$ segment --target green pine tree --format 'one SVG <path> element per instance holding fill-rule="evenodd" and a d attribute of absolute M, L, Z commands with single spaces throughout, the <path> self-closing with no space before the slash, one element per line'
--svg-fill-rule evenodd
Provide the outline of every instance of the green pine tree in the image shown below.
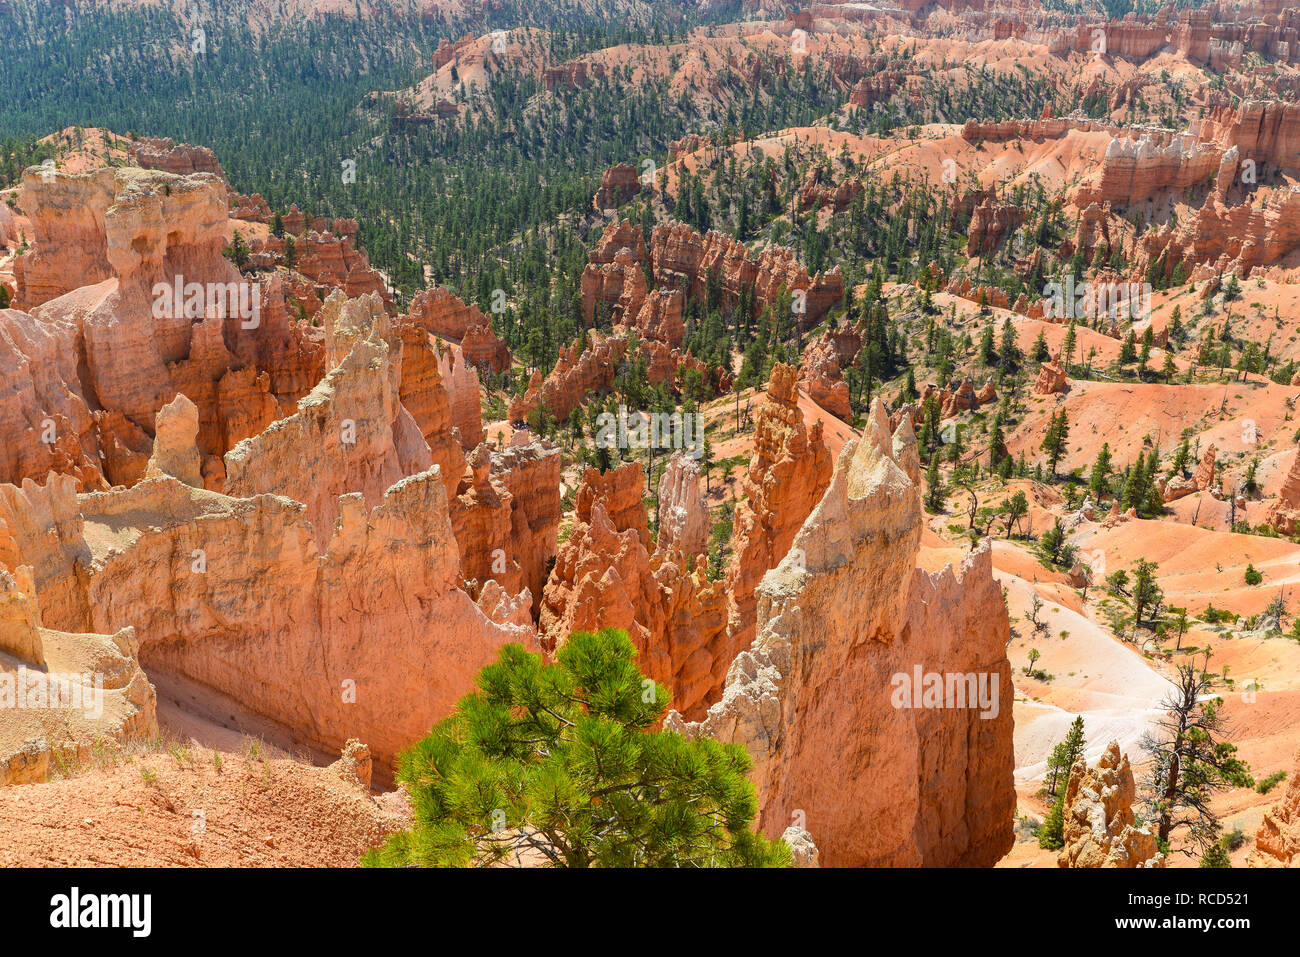
<path fill-rule="evenodd" d="M 515 644 L 502 647 L 498 661 L 481 669 L 475 690 L 460 701 L 455 712 L 400 756 L 397 778 L 408 791 L 414 810 L 414 824 L 362 858 L 365 866 L 475 866 L 513 862 L 523 853 L 556 867 L 635 867 L 788 866 L 789 848 L 753 832 L 757 793 L 747 777 L 752 762 L 742 747 L 705 738 L 690 741 L 676 733 L 650 730 L 665 716 L 670 698 L 665 688 L 643 677 L 635 665 L 636 650 L 625 632 L 607 628 L 599 633 L 576 632 L 559 650 L 555 665 Z"/>

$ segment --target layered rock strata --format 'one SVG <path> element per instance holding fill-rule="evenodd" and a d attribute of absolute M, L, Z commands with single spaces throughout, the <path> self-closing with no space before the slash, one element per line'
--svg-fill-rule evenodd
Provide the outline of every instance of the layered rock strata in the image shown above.
<path fill-rule="evenodd" d="M 864 438 L 847 443 L 831 483 L 779 565 L 765 576 L 760 589 L 756 639 L 731 665 L 722 697 L 699 723 L 688 723 L 671 713 L 665 727 L 745 744 L 754 761 L 762 832 L 777 838 L 794 819 L 814 835 L 823 866 L 991 866 L 1011 848 L 1014 805 L 1011 674 L 1005 651 L 1010 628 L 987 546 L 969 555 L 958 568 L 931 574 L 916 567 L 922 526 L 916 446 L 907 422 L 891 438 L 883 405 L 875 403 Z M 940 697 L 926 705 L 926 675 L 937 676 Z"/>

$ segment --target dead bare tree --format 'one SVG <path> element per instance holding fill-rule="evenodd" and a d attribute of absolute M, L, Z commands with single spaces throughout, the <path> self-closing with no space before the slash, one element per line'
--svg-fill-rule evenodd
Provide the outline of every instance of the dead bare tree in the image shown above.
<path fill-rule="evenodd" d="M 1168 847 L 1172 835 L 1182 830 L 1189 842 L 1177 851 L 1192 857 L 1196 851 L 1205 852 L 1219 840 L 1220 824 L 1210 805 L 1213 796 L 1232 787 L 1245 787 L 1253 785 L 1247 764 L 1236 757 L 1236 747 L 1224 739 L 1230 730 L 1218 711 L 1223 699 L 1211 696 L 1211 675 L 1191 663 L 1179 664 L 1174 688 L 1160 705 L 1167 711 L 1142 738 L 1142 747 L 1152 758 L 1147 785 L 1147 802 L 1161 847 Z"/>

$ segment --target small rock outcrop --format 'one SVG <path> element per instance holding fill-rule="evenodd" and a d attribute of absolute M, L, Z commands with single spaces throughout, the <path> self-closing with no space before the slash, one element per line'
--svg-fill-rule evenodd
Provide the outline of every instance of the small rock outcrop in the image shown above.
<path fill-rule="evenodd" d="M 1300 752 L 1298 752 L 1287 788 L 1280 803 L 1266 811 L 1255 839 L 1255 847 L 1248 858 L 1248 865 L 1259 867 L 1300 867 Z"/>
<path fill-rule="evenodd" d="M 1074 762 L 1063 798 L 1064 846 L 1058 858 L 1058 865 L 1069 868 L 1136 868 L 1165 867 L 1165 857 L 1158 850 L 1155 837 L 1148 828 L 1136 828 L 1132 805 L 1136 796 L 1136 786 L 1128 758 L 1121 754 L 1118 744 L 1112 740 L 1095 767 L 1089 767 L 1083 757 Z"/>
<path fill-rule="evenodd" d="M 598 211 L 615 208 L 628 201 L 640 191 L 641 185 L 637 167 L 625 164 L 619 164 L 609 168 L 603 173 L 600 187 L 593 198 L 593 208 Z"/>
<path fill-rule="evenodd" d="M 1033 388 L 1034 393 L 1038 395 L 1049 395 L 1066 392 L 1069 388 L 1065 366 L 1059 353 L 1049 361 L 1042 364 Z"/>
<path fill-rule="evenodd" d="M 1283 534 L 1290 535 L 1300 528 L 1300 453 L 1297 453 L 1280 489 L 1277 501 L 1272 504 L 1267 514 L 1267 522 Z M 1211 461 L 1210 472 L 1213 473 L 1213 462 Z M 1198 479 L 1202 472 L 1198 469 Z"/>
<path fill-rule="evenodd" d="M 144 477 L 151 478 L 169 475 L 190 486 L 202 489 L 201 459 L 196 443 L 199 427 L 197 407 L 185 396 L 179 395 L 161 409 L 156 416 L 155 439 Z"/>

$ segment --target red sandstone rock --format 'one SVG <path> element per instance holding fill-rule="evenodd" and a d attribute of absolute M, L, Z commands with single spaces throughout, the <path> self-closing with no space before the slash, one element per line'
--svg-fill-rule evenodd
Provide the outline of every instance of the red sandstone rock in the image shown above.
<path fill-rule="evenodd" d="M 440 467 L 449 498 L 455 497 L 466 466 L 462 437 L 453 422 L 451 396 L 444 384 L 439 365 L 439 357 L 428 333 L 419 327 L 403 323 L 398 326 L 402 345 L 401 376 L 399 391 L 401 403 L 413 417 L 430 449 L 432 461 Z"/>
<path fill-rule="evenodd" d="M 260 194 L 255 193 L 250 196 L 235 193 L 231 196 L 230 218 L 252 222 L 271 223 L 274 217 L 265 199 Z"/>
<path fill-rule="evenodd" d="M 685 331 L 682 317 L 683 313 L 684 299 L 680 291 L 657 290 L 648 293 L 636 315 L 635 327 L 639 336 L 643 339 L 661 342 L 673 349 L 682 347 Z"/>
<path fill-rule="evenodd" d="M 1011 848 L 1014 805 L 1011 673 L 1005 650 L 1009 625 L 987 546 L 968 556 L 956 574 L 950 566 L 935 576 L 916 567 L 922 523 L 915 440 L 889 434 L 883 406 L 876 402 L 865 437 L 846 444 L 829 487 L 797 535 L 792 548 L 761 584 L 755 641 L 733 661 L 721 699 L 697 725 L 670 713 L 664 727 L 745 744 L 755 764 L 760 830 L 776 838 L 797 814 L 816 840 L 823 864 L 877 866 L 990 866 Z M 985 706 L 927 709 L 899 699 L 900 683 L 910 688 L 915 671 L 984 675 Z"/>
<path fill-rule="evenodd" d="M 33 302 L 41 335 L 19 332 L 11 319 L 8 335 L 0 338 L 0 361 L 18 368 L 47 351 L 66 357 L 62 362 L 40 357 L 40 379 L 24 392 L 22 417 L 28 426 L 67 420 L 42 461 L 25 452 L 27 465 L 10 460 L 0 479 L 42 478 L 50 468 L 80 474 L 87 489 L 104 483 L 90 474 L 103 467 L 112 483 L 137 481 L 154 425 L 154 414 L 178 393 L 185 393 L 200 409 L 199 447 L 210 484 L 221 487 L 220 458 L 232 443 L 264 427 L 317 381 L 324 368 L 318 351 L 287 317 L 277 277 L 260 283 L 244 279 L 220 253 L 225 219 L 224 183 L 205 173 L 182 177 L 125 168 L 73 176 L 29 177 L 22 194 L 37 230 L 32 250 L 22 258 L 22 295 Z M 174 293 L 175 282 L 221 292 L 222 302 L 205 301 L 196 314 L 187 314 L 187 302 L 167 304 L 158 289 Z M 79 375 L 69 376 L 67 362 L 84 362 L 85 380 L 99 405 L 92 424 Z M 14 422 L 7 433 L 20 438 L 25 429 Z M 47 461 L 51 448 L 62 461 Z"/>
<path fill-rule="evenodd" d="M 213 151 L 205 147 L 180 144 L 166 138 L 147 138 L 128 145 L 127 152 L 133 163 L 144 169 L 159 170 L 178 175 L 197 173 L 208 173 L 225 180 L 225 174 Z"/>
<path fill-rule="evenodd" d="M 728 658 L 733 658 L 753 640 L 756 617 L 756 590 L 761 577 L 784 558 L 801 526 L 826 490 L 832 474 L 831 456 L 823 441 L 820 421 L 808 429 L 798 408 L 796 369 L 779 363 L 773 367 L 764 403 L 755 410 L 754 454 L 742 485 L 743 498 L 734 510 L 733 555 L 726 571 L 725 582 L 728 598 Z"/>
<path fill-rule="evenodd" d="M 608 318 L 615 323 L 628 321 L 638 316 L 647 295 L 646 279 L 641 264 L 647 255 L 641 229 L 626 220 L 619 223 L 609 223 L 596 247 L 589 256 L 589 262 L 580 280 L 584 320 L 589 327 L 598 319 Z"/>
<path fill-rule="evenodd" d="M 726 644 L 726 600 L 720 583 L 707 582 L 701 562 L 691 573 L 681 553 L 670 547 L 650 555 L 644 538 L 634 512 L 640 505 L 622 510 L 629 527 L 620 530 L 604 507 L 609 498 L 623 498 L 632 483 L 621 478 L 609 479 L 590 469 L 578 496 L 587 505 L 558 556 L 543 596 L 539 631 L 543 645 L 552 650 L 562 645 L 573 631 L 613 627 L 627 630 L 638 650 L 638 669 L 670 689 L 675 707 L 692 715 L 702 711 L 705 696 L 720 680 L 725 664 L 721 654 Z M 625 466 L 640 489 L 640 465 Z"/>
<path fill-rule="evenodd" d="M 710 271 L 717 272 L 725 299 L 734 302 L 744 287 L 752 285 L 759 310 L 775 302 L 782 287 L 796 299 L 795 309 L 801 296 L 804 305 L 799 319 L 804 329 L 816 326 L 843 297 L 843 282 L 837 269 L 812 278 L 797 262 L 793 251 L 780 247 L 769 247 L 752 259 L 744 246 L 727 236 L 713 231 L 703 236 L 685 224 L 657 226 L 652 234 L 650 256 L 656 283 L 671 288 L 679 288 L 682 278 L 688 281 L 693 294 L 703 296 Z"/>
<path fill-rule="evenodd" d="M 1270 508 L 1267 514 L 1267 522 L 1283 534 L 1292 535 L 1300 526 L 1300 453 L 1298 453 L 1285 478 L 1277 500 Z M 1206 454 L 1209 461 L 1207 487 L 1213 485 L 1214 449 L 1212 445 Z M 1206 466 L 1204 460 L 1197 472 L 1198 488 Z"/>
<path fill-rule="evenodd" d="M 159 411 L 156 418 L 155 439 L 144 477 L 148 479 L 169 476 L 191 487 L 202 488 L 201 458 L 196 443 L 199 427 L 197 407 L 183 395 L 179 395 Z"/>
<path fill-rule="evenodd" d="M 640 463 L 629 462 L 619 467 L 611 469 L 603 473 L 593 467 L 587 469 L 577 490 L 575 504 L 575 520 L 581 522 L 590 523 L 591 508 L 596 501 L 600 501 L 615 529 L 621 532 L 630 529 L 636 531 L 643 546 L 647 548 L 651 545 L 644 499 L 644 474 Z"/>
<path fill-rule="evenodd" d="M 352 233 L 339 234 L 338 226 L 350 222 L 340 220 L 328 225 L 326 230 L 311 229 L 297 239 L 294 269 L 319 284 L 335 287 L 351 298 L 372 294 L 379 295 L 387 308 L 392 309 L 392 296 L 381 274 L 371 267 L 367 254 L 356 248 Z M 282 242 L 271 236 L 267 245 L 273 248 L 278 242 L 282 251 Z"/>
<path fill-rule="evenodd" d="M 596 332 L 591 332 L 586 350 L 577 355 L 580 342 L 562 349 L 556 365 L 544 380 L 536 372 L 525 395 L 514 399 L 509 406 L 508 417 L 512 423 L 527 423 L 529 415 L 544 408 L 556 423 L 566 421 L 573 410 L 579 407 L 589 393 L 596 391 L 606 391 L 612 387 L 619 363 L 626 352 L 627 339 L 617 337 L 605 337 Z"/>
<path fill-rule="evenodd" d="M 1013 205 L 997 204 L 988 198 L 973 211 L 968 232 L 967 254 L 973 256 L 993 251 L 1000 245 L 1002 241 L 1024 221 L 1024 210 Z"/>
<path fill-rule="evenodd" d="M 491 448 L 484 443 L 471 453 L 469 461 L 472 480 L 460 483 L 461 491 L 449 503 L 450 515 L 461 558 L 461 573 L 471 595 L 478 593 L 480 586 L 491 580 L 502 586 L 507 593 L 518 591 L 523 581 L 522 568 L 512 555 L 511 512 L 513 497 L 503 484 L 492 480 Z"/>
<path fill-rule="evenodd" d="M 490 321 L 474 304 L 469 306 L 444 287 L 435 287 L 416 294 L 411 301 L 409 321 L 431 333 L 458 342 L 465 359 L 472 365 L 499 373 L 509 367 L 511 359 L 508 347 L 491 329 Z"/>
<path fill-rule="evenodd" d="M 467 451 L 474 448 L 484 440 L 480 386 L 477 374 L 474 369 L 465 359 L 459 348 L 455 346 L 448 346 L 439 350 L 439 370 L 443 385 L 450 397 L 451 404 L 452 424 L 460 432 L 462 448 Z"/>
<path fill-rule="evenodd" d="M 532 594 L 534 614 L 539 607 L 550 563 L 556 557 L 558 533 L 561 516 L 561 451 L 542 441 L 516 443 L 504 450 L 494 450 L 492 456 L 492 476 L 511 494 L 511 540 L 512 556 L 521 569 L 523 586 Z"/>
<path fill-rule="evenodd" d="M 472 593 L 478 590 L 480 603 L 484 602 L 483 586 L 500 585 L 501 596 L 493 589 L 488 600 L 494 607 L 506 600 L 509 607 L 503 609 L 512 622 L 520 614 L 517 605 L 522 604 L 525 616 L 538 609 L 550 563 L 556 553 L 558 527 L 560 519 L 560 451 L 535 440 L 500 451 L 481 444 L 470 457 L 473 481 L 462 482 L 460 492 L 451 503 L 451 516 L 462 560 L 461 573 Z M 528 594 L 522 603 L 510 596 Z M 504 621 L 493 613 L 494 620 Z"/>
<path fill-rule="evenodd" d="M 638 193 L 642 187 L 636 166 L 620 164 L 607 169 L 602 176 L 601 185 L 593 199 L 593 207 L 598 211 L 620 206 Z"/>
<path fill-rule="evenodd" d="M 1276 806 L 1265 811 L 1260 827 L 1255 839 L 1255 846 L 1248 859 L 1248 865 L 1258 867 L 1296 867 L 1300 862 L 1300 753 L 1297 753 L 1296 770 L 1291 772 L 1289 782 L 1281 802 Z"/>
<path fill-rule="evenodd" d="M 264 432 L 240 443 L 225 456 L 227 493 L 238 498 L 271 492 L 303 503 L 322 547 L 328 542 L 339 514 L 341 494 L 359 492 L 368 507 L 377 507 L 388 488 L 405 477 L 426 470 L 433 464 L 430 449 L 413 418 L 400 403 L 401 341 L 376 294 L 348 301 L 338 290 L 330 296 L 321 312 L 331 372 L 299 403 L 297 412 Z"/>
<path fill-rule="evenodd" d="M 100 410 L 93 413 L 95 434 L 105 477 L 110 485 L 127 486 L 132 485 L 143 478 L 152 448 L 152 440 L 145 432 L 118 412 Z"/>
<path fill-rule="evenodd" d="M 1215 486 L 1216 459 L 1216 449 L 1212 443 L 1204 453 L 1194 475 L 1194 482 L 1198 490 L 1209 490 Z M 1300 481 L 1296 486 L 1296 492 L 1300 495 Z"/>
<path fill-rule="evenodd" d="M 148 741 L 158 735 L 155 690 L 139 666 L 137 633 L 129 627 L 112 634 L 72 633 L 42 627 L 42 614 L 29 566 L 8 566 L 0 561 L 0 652 L 4 652 L 3 676 L 13 683 L 0 728 L 0 787 L 45 781 L 56 749 L 61 763 L 83 760 L 110 742 L 123 745 L 133 741 Z M 93 674 L 99 686 L 79 682 L 71 676 Z M 21 688 L 21 703 L 12 694 L 13 688 Z"/>
<path fill-rule="evenodd" d="M 1069 386 L 1065 368 L 1061 358 L 1058 354 L 1051 360 L 1042 364 L 1033 389 L 1034 393 L 1040 395 L 1050 395 L 1055 393 L 1068 391 Z"/>
<path fill-rule="evenodd" d="M 656 551 L 672 547 L 685 556 L 704 556 L 708 545 L 710 517 L 700 481 L 700 465 L 698 460 L 680 452 L 673 454 L 661 477 L 658 489 L 658 535 Z"/>
<path fill-rule="evenodd" d="M 286 234 L 297 236 L 304 231 L 306 223 L 306 218 L 304 213 L 298 208 L 296 204 L 292 204 L 289 210 L 282 217 L 282 221 Z"/>
<path fill-rule="evenodd" d="M 830 413 L 847 422 L 851 417 L 849 389 L 842 376 L 842 367 L 853 361 L 861 347 L 861 337 L 854 329 L 845 331 L 829 330 L 808 346 L 803 355 L 799 371 L 800 385 L 817 404 Z"/>

